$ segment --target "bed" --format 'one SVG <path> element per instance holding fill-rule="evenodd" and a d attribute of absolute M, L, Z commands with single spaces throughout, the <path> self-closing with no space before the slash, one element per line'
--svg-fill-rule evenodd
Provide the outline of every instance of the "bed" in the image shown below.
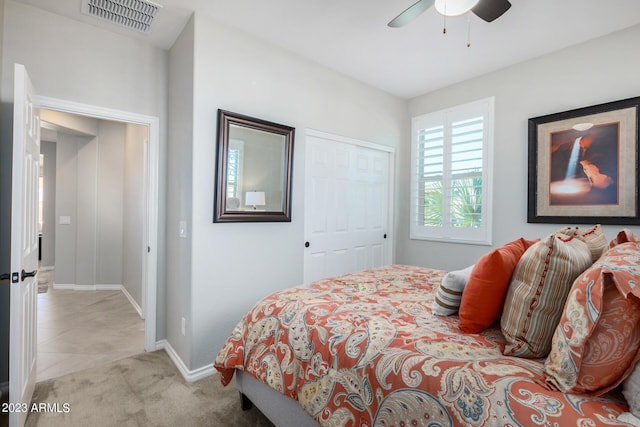
<path fill-rule="evenodd" d="M 319 281 L 308 286 L 282 290 L 260 300 L 237 325 L 219 353 L 214 364 L 224 385 L 230 384 L 235 373 L 237 388 L 278 426 L 320 425 L 325 426 L 523 426 L 532 425 L 569 426 L 629 425 L 617 419 L 623 413 L 628 413 L 630 407 L 621 392 L 621 379 L 604 392 L 567 393 L 550 380 L 549 357 L 517 357 L 503 354 L 508 343 L 499 322 L 475 334 L 461 332 L 459 316 L 435 316 L 432 308 L 446 272 L 417 266 L 393 265 Z M 631 373 L 636 357 L 626 361 L 625 376 Z M 554 335 L 554 343 L 561 339 Z"/>

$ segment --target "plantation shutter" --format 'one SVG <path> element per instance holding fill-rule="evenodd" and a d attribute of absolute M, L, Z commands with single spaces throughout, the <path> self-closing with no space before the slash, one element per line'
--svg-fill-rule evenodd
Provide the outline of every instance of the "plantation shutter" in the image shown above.
<path fill-rule="evenodd" d="M 444 166 L 444 126 L 438 126 L 433 128 L 420 130 L 420 155 L 422 163 L 421 178 L 421 190 L 420 195 L 422 204 L 426 207 L 423 211 L 423 226 L 442 226 L 443 212 L 443 197 L 442 197 Z"/>
<path fill-rule="evenodd" d="M 412 145 L 412 207 L 411 238 L 490 244 L 491 230 L 490 217 L 491 196 L 490 175 L 493 98 L 414 118 L 412 122 L 414 141 Z"/>
<path fill-rule="evenodd" d="M 449 208 L 451 227 L 463 227 L 478 228 L 482 226 L 482 218 L 481 211 L 483 191 L 483 132 L 484 120 L 481 116 L 457 122 L 451 123 L 451 155 L 450 159 L 451 171 L 449 194 Z"/>
<path fill-rule="evenodd" d="M 239 149 L 230 149 L 228 153 L 227 170 L 227 193 L 228 197 L 241 197 L 236 193 L 238 188 L 239 164 Z"/>

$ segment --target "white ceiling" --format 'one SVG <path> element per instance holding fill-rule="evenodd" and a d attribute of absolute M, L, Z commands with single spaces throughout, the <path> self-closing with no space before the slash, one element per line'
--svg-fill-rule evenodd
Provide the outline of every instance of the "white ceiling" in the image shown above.
<path fill-rule="evenodd" d="M 472 15 L 447 19 L 447 35 L 442 35 L 443 17 L 432 8 L 404 28 L 390 28 L 385 24 L 417 0 L 153 0 L 163 6 L 152 35 L 141 35 L 81 14 L 79 0 L 15 0 L 78 20 L 143 39 L 168 50 L 193 11 L 209 15 L 215 20 L 256 36 L 368 84 L 403 98 L 409 98 L 544 54 L 635 25 L 640 23 L 640 0 L 511 0 L 512 8 L 494 23 L 487 23 Z M 470 26 L 471 47 L 466 47 L 468 22 Z"/>

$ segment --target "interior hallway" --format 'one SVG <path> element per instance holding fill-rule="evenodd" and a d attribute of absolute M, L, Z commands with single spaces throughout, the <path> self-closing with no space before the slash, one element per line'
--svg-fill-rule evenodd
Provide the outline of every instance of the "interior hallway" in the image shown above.
<path fill-rule="evenodd" d="M 46 292 L 38 293 L 38 311 L 37 382 L 100 365 L 104 363 L 144 352 L 144 322 L 123 293 L 119 291 L 90 291 L 54 290 L 52 284 L 53 271 L 39 273 L 39 285 L 47 288 Z"/>

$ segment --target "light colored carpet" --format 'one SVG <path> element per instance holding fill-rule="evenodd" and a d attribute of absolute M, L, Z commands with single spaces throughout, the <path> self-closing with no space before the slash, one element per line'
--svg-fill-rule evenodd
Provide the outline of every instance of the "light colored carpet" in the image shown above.
<path fill-rule="evenodd" d="M 32 412 L 28 415 L 26 426 L 74 427 L 131 426 L 204 427 L 208 426 L 267 427 L 274 426 L 255 407 L 247 411 L 241 411 L 238 392 L 233 385 L 221 387 L 218 374 L 193 383 L 186 383 L 166 353 L 162 350 L 151 353 L 144 353 L 94 368 L 37 383 L 32 402 L 37 404 L 48 403 L 49 412 Z"/>

